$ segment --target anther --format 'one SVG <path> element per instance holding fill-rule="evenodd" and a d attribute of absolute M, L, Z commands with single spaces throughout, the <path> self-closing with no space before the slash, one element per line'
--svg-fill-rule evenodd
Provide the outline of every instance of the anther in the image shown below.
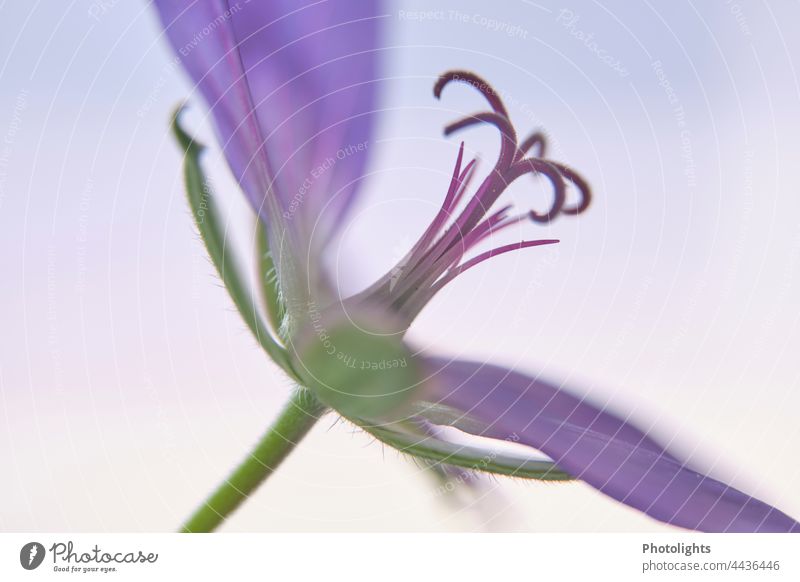
<path fill-rule="evenodd" d="M 434 86 L 434 95 L 438 100 L 441 96 L 442 90 L 448 84 L 453 81 L 466 83 L 472 86 L 480 92 L 491 106 L 494 112 L 504 117 L 508 118 L 508 113 L 498 94 L 485 80 L 473 73 L 466 71 L 455 70 L 449 71 L 441 75 Z"/>

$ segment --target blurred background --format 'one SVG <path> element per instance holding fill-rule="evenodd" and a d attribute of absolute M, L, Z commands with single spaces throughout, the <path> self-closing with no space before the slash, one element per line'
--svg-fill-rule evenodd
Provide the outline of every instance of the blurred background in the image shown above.
<path fill-rule="evenodd" d="M 594 206 L 578 219 L 563 218 L 548 227 L 523 224 L 506 238 L 556 237 L 561 244 L 506 255 L 461 277 L 430 304 L 411 330 L 410 339 L 429 352 L 489 361 L 562 380 L 633 417 L 685 450 L 705 469 L 796 517 L 800 515 L 800 372 L 796 361 L 800 348 L 800 94 L 797 2 L 563 2 L 387 2 L 384 21 L 390 48 L 383 54 L 387 88 L 364 196 L 327 259 L 344 291 L 356 291 L 390 268 L 413 243 L 444 197 L 459 140 L 442 138 L 441 126 L 483 104 L 465 87 L 449 87 L 439 102 L 430 93 L 436 75 L 451 68 L 473 69 L 502 92 L 519 133 L 544 127 L 552 139 L 551 157 L 577 167 L 594 186 Z M 214 144 L 202 103 L 176 64 L 148 3 L 111 0 L 0 2 L 0 530 L 171 531 L 255 443 L 288 394 L 289 383 L 256 346 L 217 279 L 192 225 L 183 192 L 180 153 L 168 132 L 169 114 L 182 99 L 191 103 L 190 125 L 209 144 Z M 422 468 L 331 417 L 323 420 L 273 478 L 224 526 L 223 531 L 656 531 L 669 529 L 583 486 L 488 479 L 477 497 L 458 499 L 442 495 Z M 247 255 L 253 218 L 215 147 L 205 159 Z M 468 150 L 491 164 L 499 142 L 491 128 L 464 133 Z M 522 179 L 505 196 L 523 209 L 546 204 L 546 190 Z"/>

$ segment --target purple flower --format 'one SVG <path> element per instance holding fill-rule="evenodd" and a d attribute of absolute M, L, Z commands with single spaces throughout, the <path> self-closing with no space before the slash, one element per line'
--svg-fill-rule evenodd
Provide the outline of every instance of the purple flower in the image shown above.
<path fill-rule="evenodd" d="M 433 86 L 437 99 L 450 84 L 466 85 L 483 95 L 488 108 L 446 126 L 446 135 L 480 124 L 493 125 L 501 135 L 501 149 L 493 168 L 479 181 L 475 160 L 465 161 L 462 142 L 440 209 L 407 255 L 383 277 L 355 297 L 337 298 L 322 268 L 321 254 L 331 237 L 336 235 L 359 190 L 375 122 L 379 72 L 381 3 L 324 1 L 303 5 L 287 0 L 233 4 L 217 0 L 156 0 L 156 6 L 168 36 L 181 61 L 210 108 L 223 151 L 236 178 L 265 226 L 278 292 L 266 309 L 280 308 L 280 325 L 268 331 L 244 299 L 236 303 L 261 342 L 292 377 L 310 386 L 320 399 L 382 440 L 409 453 L 451 465 L 542 479 L 580 478 L 608 496 L 669 524 L 704 531 L 799 532 L 800 524 L 773 507 L 700 473 L 631 423 L 572 394 L 567 388 L 493 365 L 413 355 L 402 339 L 403 332 L 437 292 L 464 272 L 500 254 L 559 241 L 526 240 L 469 256 L 475 248 L 506 228 L 526 219 L 538 224 L 584 212 L 591 202 L 590 186 L 574 169 L 546 158 L 546 141 L 540 132 L 520 141 L 499 94 L 477 75 L 463 71 L 446 72 Z M 515 214 L 497 201 L 510 184 L 527 174 L 550 181 L 554 201 L 546 211 L 528 210 Z M 443 425 L 492 439 L 517 441 L 547 455 L 552 463 L 500 452 L 481 465 L 482 446 L 453 443 Z M 340 361 L 332 373 L 326 359 L 335 353 Z M 236 282 L 222 274 L 236 301 Z M 189 152 L 196 145 L 177 128 Z M 567 203 L 567 189 L 575 190 L 577 203 Z M 361 360 L 360 370 L 349 361 L 354 352 Z"/>

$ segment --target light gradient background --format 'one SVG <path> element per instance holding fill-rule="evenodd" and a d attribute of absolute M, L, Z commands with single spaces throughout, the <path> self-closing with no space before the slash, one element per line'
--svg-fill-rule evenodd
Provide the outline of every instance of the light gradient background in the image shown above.
<path fill-rule="evenodd" d="M 526 224 L 506 238 L 555 236 L 561 245 L 506 255 L 468 273 L 435 299 L 412 329 L 410 338 L 429 351 L 490 361 L 560 379 L 634 416 L 712 471 L 793 515 L 800 516 L 800 372 L 800 145 L 800 94 L 797 2 L 483 2 L 389 3 L 384 21 L 390 47 L 383 56 L 388 83 L 365 195 L 329 259 L 344 290 L 357 290 L 390 267 L 413 242 L 443 197 L 458 141 L 441 138 L 442 125 L 482 103 L 464 87 L 449 87 L 440 103 L 431 97 L 432 80 L 447 68 L 472 68 L 502 90 L 520 133 L 542 126 L 554 137 L 552 156 L 583 171 L 597 194 L 591 210 L 577 219 L 563 218 L 547 228 Z M 191 224 L 183 194 L 179 152 L 167 131 L 168 116 L 178 101 L 190 98 L 192 127 L 212 145 L 202 104 L 168 52 L 152 10 L 139 1 L 0 2 L 0 530 L 160 531 L 173 529 L 255 442 L 288 393 L 288 383 L 255 345 L 214 274 Z M 359 531 L 504 530 L 527 531 L 649 531 L 667 528 L 579 484 L 561 485 L 489 480 L 480 500 L 467 504 L 445 503 L 421 468 L 330 417 L 322 421 L 280 470 L 222 529 L 235 530 Z M 243 252 L 249 253 L 251 215 L 216 151 L 205 159 L 225 200 Z M 492 161 L 498 142 L 490 128 L 465 133 L 469 149 Z M 522 179 L 508 195 L 523 208 L 545 204 L 545 191 Z M 578 37 L 592 34 L 592 42 L 627 71 L 623 76 Z M 483 16 L 521 29 L 512 36 L 481 24 Z M 414 10 L 442 10 L 440 19 L 421 21 L 407 17 Z M 580 17 L 569 28 L 561 9 Z M 683 107 L 683 128 L 674 108 Z"/>

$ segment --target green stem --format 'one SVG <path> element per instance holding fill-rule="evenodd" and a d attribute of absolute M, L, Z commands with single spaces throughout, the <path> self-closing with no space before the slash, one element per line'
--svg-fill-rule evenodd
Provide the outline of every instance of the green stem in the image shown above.
<path fill-rule="evenodd" d="M 299 388 L 292 396 L 283 410 L 252 451 L 231 474 L 192 515 L 181 528 L 182 533 L 211 532 L 219 526 L 282 462 L 309 431 L 325 410 L 323 405 L 305 388 Z"/>

